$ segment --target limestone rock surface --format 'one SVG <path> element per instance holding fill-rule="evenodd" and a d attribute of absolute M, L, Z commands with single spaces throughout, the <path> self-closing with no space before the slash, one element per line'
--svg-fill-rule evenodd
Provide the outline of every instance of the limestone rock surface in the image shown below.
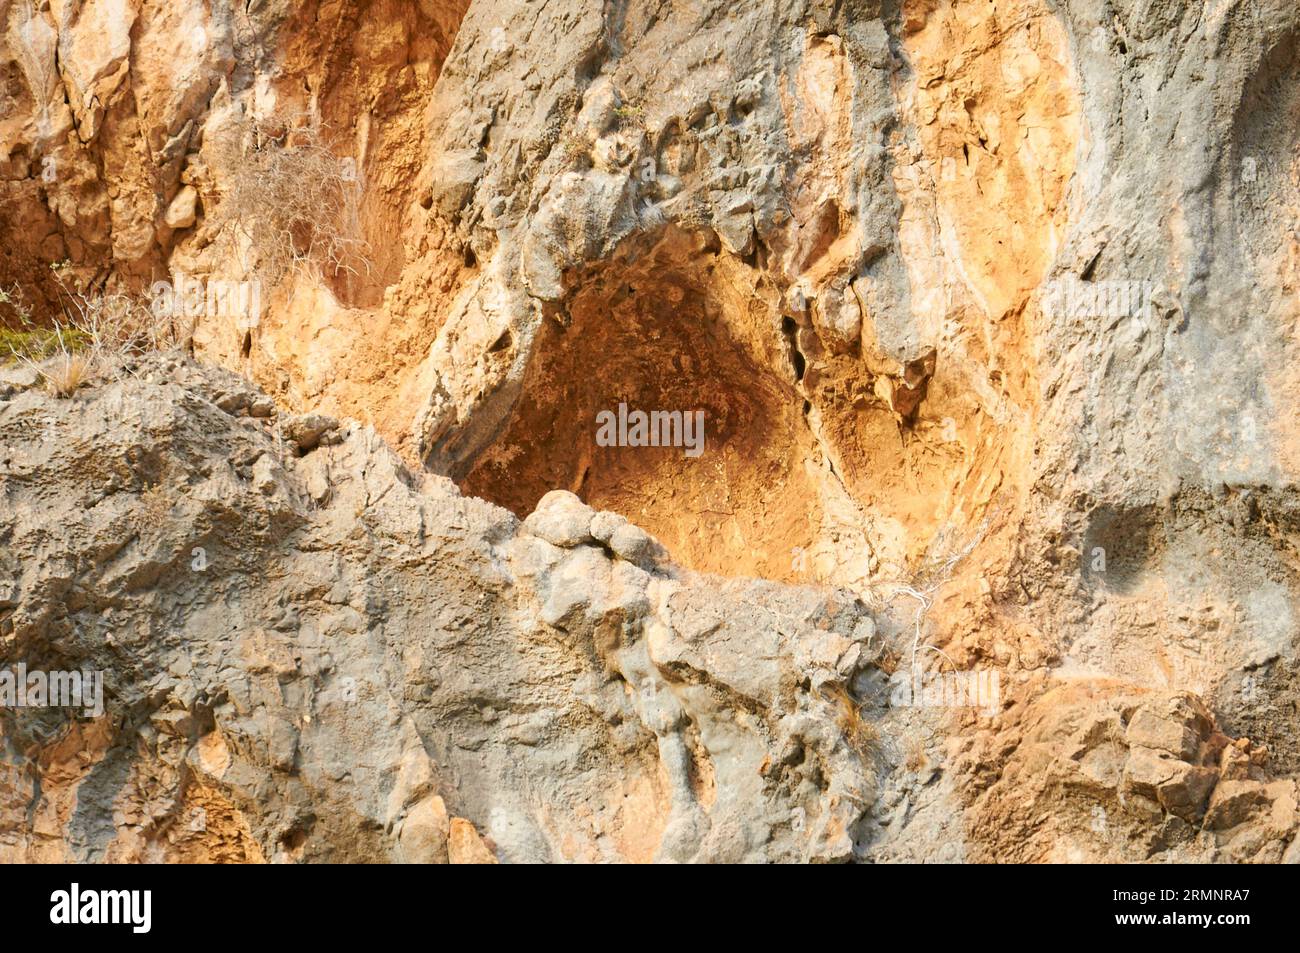
<path fill-rule="evenodd" d="M 9 859 L 438 860 L 1295 861 L 1300 737 L 1300 7 L 1292 0 L 712 0 L 666 4 L 641 0 L 263 0 L 0 0 L 0 325 L 6 345 L 105 294 L 157 314 L 160 281 L 185 305 L 160 314 L 175 350 L 71 380 L 57 399 L 42 380 L 81 367 L 0 361 L 0 663 L 103 669 L 109 701 L 102 717 L 0 708 L 0 849 Z M 607 445 L 595 421 L 624 407 L 704 420 L 697 444 Z"/>

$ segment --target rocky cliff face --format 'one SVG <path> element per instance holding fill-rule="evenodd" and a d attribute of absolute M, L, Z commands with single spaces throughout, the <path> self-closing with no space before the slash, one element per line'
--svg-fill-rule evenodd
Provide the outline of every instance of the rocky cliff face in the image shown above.
<path fill-rule="evenodd" d="M 60 397 L 27 367 L 0 370 L 0 651 L 7 666 L 104 672 L 103 713 L 17 705 L 1 710 L 0 847 L 10 859 L 413 860 L 1297 860 L 1300 394 L 1300 10 L 1287 0 L 1246 4 L 1165 0 L 889 0 L 680 3 L 396 0 L 243 4 L 117 0 L 0 0 L 0 289 L 48 324 L 74 301 L 131 300 L 171 323 L 171 354 L 102 356 Z M 601 439 L 598 421 L 621 407 L 703 416 L 701 452 Z"/>

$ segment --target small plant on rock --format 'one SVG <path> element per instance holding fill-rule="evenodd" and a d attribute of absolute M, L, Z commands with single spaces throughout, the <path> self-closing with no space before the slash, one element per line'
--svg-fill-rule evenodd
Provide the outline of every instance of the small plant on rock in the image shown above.
<path fill-rule="evenodd" d="M 93 378 L 117 375 L 143 354 L 177 345 L 181 340 L 173 327 L 157 320 L 141 296 L 78 285 L 66 261 L 51 266 L 60 287 L 61 312 L 44 324 L 38 323 L 18 288 L 0 291 L 0 305 L 7 306 L 19 328 L 0 331 L 0 342 L 11 359 L 34 370 L 53 395 L 68 398 Z"/>
<path fill-rule="evenodd" d="M 227 168 L 226 188 L 215 213 L 226 240 L 242 260 L 250 249 L 260 278 L 272 286 L 292 271 L 305 271 L 335 277 L 369 273 L 368 247 L 362 236 L 360 213 L 360 182 L 354 161 L 337 156 L 326 139 L 327 128 L 317 119 L 307 114 L 282 112 L 261 119 L 249 120 L 241 142 L 226 144 L 218 161 Z"/>

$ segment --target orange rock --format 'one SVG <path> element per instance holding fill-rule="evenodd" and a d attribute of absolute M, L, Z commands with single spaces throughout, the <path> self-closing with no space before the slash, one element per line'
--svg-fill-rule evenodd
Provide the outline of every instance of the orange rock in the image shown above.
<path fill-rule="evenodd" d="M 462 818 L 452 818 L 450 822 L 449 847 L 450 864 L 495 864 L 499 862 L 470 821 Z"/>

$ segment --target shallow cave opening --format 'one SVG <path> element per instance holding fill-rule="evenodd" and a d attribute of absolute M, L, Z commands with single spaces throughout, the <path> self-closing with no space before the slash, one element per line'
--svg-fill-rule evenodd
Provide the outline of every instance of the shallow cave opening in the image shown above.
<path fill-rule="evenodd" d="M 564 313 L 546 323 L 511 422 L 461 482 L 463 489 L 526 516 L 549 489 L 568 488 L 594 507 L 619 512 L 658 536 L 682 564 L 719 574 L 790 578 L 794 551 L 808 544 L 819 523 L 819 493 L 804 463 L 813 452 L 813 439 L 802 416 L 778 312 L 735 275 L 737 264 L 719 255 L 706 239 L 672 229 L 644 254 L 627 254 L 573 277 Z M 703 415 L 703 444 L 688 445 L 689 428 L 660 426 L 660 433 L 679 438 L 674 446 L 637 446 L 636 411 Z M 601 425 L 620 418 L 628 421 L 624 440 L 608 441 Z"/>
<path fill-rule="evenodd" d="M 569 275 L 565 302 L 542 327 L 511 419 L 460 481 L 462 490 L 527 516 L 547 491 L 567 488 L 594 507 L 618 512 L 659 537 L 679 563 L 700 571 L 794 582 L 863 583 L 888 562 L 894 572 L 925 555 L 937 534 L 961 535 L 967 522 L 1001 481 L 1005 462 L 980 423 L 976 402 L 931 350 L 905 364 L 866 360 L 854 349 L 831 354 L 804 316 L 783 312 L 784 294 L 764 272 L 720 251 L 712 232 L 686 232 L 670 225 L 654 242 L 638 242 L 605 261 Z M 703 414 L 703 447 L 633 445 L 632 414 Z M 627 441 L 602 440 L 602 421 L 626 426 Z"/>

